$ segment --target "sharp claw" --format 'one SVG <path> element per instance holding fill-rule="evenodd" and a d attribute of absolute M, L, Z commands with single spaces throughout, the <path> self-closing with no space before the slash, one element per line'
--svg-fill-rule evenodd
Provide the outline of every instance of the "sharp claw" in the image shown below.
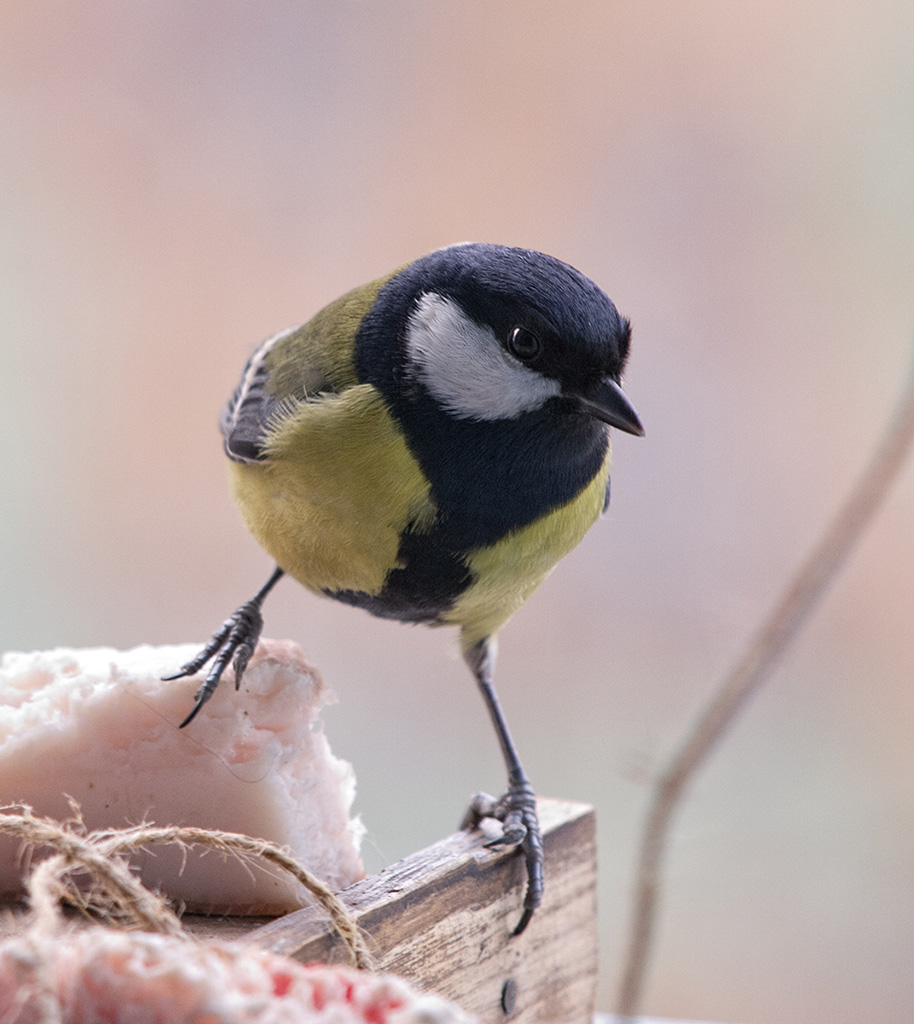
<path fill-rule="evenodd" d="M 480 793 L 474 796 L 464 818 L 462 828 L 475 828 L 484 817 L 491 817 L 501 821 L 503 826 L 502 834 L 484 844 L 488 849 L 499 849 L 510 846 L 519 846 L 523 852 L 527 874 L 527 885 L 522 916 L 511 935 L 519 935 L 526 929 L 536 909 L 541 904 L 544 887 L 544 853 L 541 832 L 536 811 L 535 795 L 525 776 L 510 779 L 509 787 L 504 795 L 496 800 L 487 794 Z"/>
<path fill-rule="evenodd" d="M 517 811 L 511 811 L 504 819 L 502 823 L 503 827 L 501 835 L 484 844 L 488 848 L 499 848 L 520 845 L 525 839 L 529 831 L 521 813 Z"/>
<path fill-rule="evenodd" d="M 240 684 L 248 663 L 253 652 L 250 648 L 245 647 L 237 652 L 233 663 L 233 667 L 235 679 L 235 687 L 236 691 L 240 689 Z"/>
<path fill-rule="evenodd" d="M 203 706 L 204 701 L 198 701 L 194 706 L 192 710 L 180 724 L 178 728 L 182 729 L 191 723 Z M 167 678 L 178 678 L 176 677 L 164 677 Z"/>
<path fill-rule="evenodd" d="M 524 909 L 520 920 L 512 933 L 516 936 L 522 933 L 526 928 L 535 910 L 541 905 L 544 889 L 544 852 L 541 832 L 537 821 L 534 821 L 535 827 L 529 828 L 523 844 L 528 881 L 524 902 Z"/>
<path fill-rule="evenodd" d="M 215 660 L 204 682 L 196 692 L 194 707 L 179 727 L 183 728 L 190 724 L 204 705 L 213 695 L 228 665 L 234 660 L 235 688 L 239 688 L 241 680 L 255 649 L 263 628 L 263 619 L 258 605 L 266 591 L 262 591 L 257 597 L 239 607 L 231 617 L 227 619 L 203 650 L 175 674 L 163 677 L 163 680 L 170 681 L 197 673 L 216 654 Z"/>
<path fill-rule="evenodd" d="M 527 907 L 526 904 L 520 920 L 512 932 L 512 936 L 518 936 L 525 930 L 531 919 L 536 908 L 536 906 Z"/>
<path fill-rule="evenodd" d="M 179 670 L 172 674 L 161 677 L 163 681 L 171 681 L 195 674 L 201 668 L 205 661 L 198 664 L 198 658 L 183 665 Z"/>
<path fill-rule="evenodd" d="M 162 677 L 164 681 L 172 681 L 176 679 L 196 674 L 220 648 L 228 637 L 234 624 L 234 617 L 225 621 L 206 646 L 196 657 L 181 667 L 177 672 L 172 675 Z"/>
<path fill-rule="evenodd" d="M 527 833 L 526 827 L 522 827 L 522 831 L 503 832 L 503 834 L 492 839 L 483 844 L 485 848 L 496 850 L 521 845 Z"/>

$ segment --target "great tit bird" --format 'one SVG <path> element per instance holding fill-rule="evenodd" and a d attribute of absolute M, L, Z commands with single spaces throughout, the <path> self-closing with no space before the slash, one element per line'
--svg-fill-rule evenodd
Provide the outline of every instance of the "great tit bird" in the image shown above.
<path fill-rule="evenodd" d="M 284 573 L 313 591 L 393 620 L 459 627 L 462 653 L 482 692 L 509 772 L 507 792 L 498 801 L 474 805 L 466 824 L 492 813 L 503 822 L 503 835 L 491 845 L 520 845 L 528 877 L 523 913 L 514 934 L 524 931 L 543 893 L 543 851 L 534 795 L 492 688 L 496 633 L 594 523 L 609 501 L 609 426 L 641 436 L 642 424 L 619 384 L 629 351 L 630 326 L 603 291 L 573 267 L 538 251 L 468 242 L 438 250 L 339 298 L 306 323 L 270 336 L 252 355 L 220 419 L 235 500 L 249 529 L 278 565 L 264 587 L 228 619 L 202 652 L 171 678 L 195 673 L 215 658 L 184 725 L 188 724 L 211 696 L 233 657 L 236 688 L 262 631 L 261 604 Z"/>

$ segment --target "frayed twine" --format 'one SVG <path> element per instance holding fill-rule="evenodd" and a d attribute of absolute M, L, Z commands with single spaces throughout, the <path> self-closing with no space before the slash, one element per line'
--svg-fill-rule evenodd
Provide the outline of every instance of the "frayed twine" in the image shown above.
<path fill-rule="evenodd" d="M 34 848 L 47 847 L 55 851 L 32 871 L 27 880 L 28 901 L 33 915 L 30 928 L 35 934 L 52 933 L 62 926 L 61 903 L 66 901 L 84 915 L 109 926 L 126 930 L 139 929 L 192 939 L 163 898 L 147 889 L 131 870 L 125 857 L 154 845 L 173 844 L 185 850 L 193 846 L 210 847 L 245 862 L 263 859 L 293 876 L 325 910 L 348 953 L 351 966 L 364 970 L 373 970 L 373 962 L 363 934 L 337 895 L 278 844 L 236 833 L 190 827 L 159 827 L 146 823 L 123 829 L 87 830 L 78 804 L 70 799 L 71 818 L 63 822 L 37 815 L 29 805 L 14 805 L 0 808 L 0 834 L 7 834 Z M 73 875 L 87 875 L 89 880 L 85 885 L 73 884 Z"/>

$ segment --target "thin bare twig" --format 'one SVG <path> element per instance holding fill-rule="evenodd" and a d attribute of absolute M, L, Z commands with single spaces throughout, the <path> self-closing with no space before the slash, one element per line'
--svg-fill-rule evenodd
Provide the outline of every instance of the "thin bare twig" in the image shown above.
<path fill-rule="evenodd" d="M 868 466 L 820 541 L 793 578 L 768 617 L 690 730 L 656 781 L 642 835 L 637 872 L 633 917 L 617 1012 L 625 1019 L 636 1014 L 644 983 L 656 925 L 663 861 L 674 813 L 680 808 L 684 791 L 728 727 L 762 684 L 823 596 L 886 496 L 914 441 L 914 367 L 901 402 Z"/>

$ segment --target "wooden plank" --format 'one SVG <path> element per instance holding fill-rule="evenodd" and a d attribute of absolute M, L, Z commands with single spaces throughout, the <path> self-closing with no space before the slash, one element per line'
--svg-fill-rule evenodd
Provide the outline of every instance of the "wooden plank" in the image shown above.
<path fill-rule="evenodd" d="M 526 878 L 522 859 L 516 851 L 487 851 L 481 832 L 459 832 L 342 891 L 339 895 L 367 935 L 378 969 L 405 976 L 422 988 L 442 994 L 487 1021 L 520 1024 L 589 1022 L 593 1013 L 597 971 L 595 815 L 591 806 L 541 798 L 537 804 L 544 835 L 546 886 L 544 902 L 521 937 L 510 935 L 520 916 Z M 243 934 L 246 940 L 304 961 L 338 962 L 345 959 L 344 949 L 319 908 L 307 907 Z M 222 924 L 208 918 L 184 919 L 195 933 L 223 937 L 238 935 L 238 920 Z"/>
<path fill-rule="evenodd" d="M 522 859 L 516 851 L 487 851 L 481 831 L 457 833 L 344 890 L 339 896 L 367 935 L 378 969 L 407 977 L 423 989 L 440 993 L 492 1024 L 584 1024 L 592 1019 L 597 973 L 595 815 L 588 805 L 540 798 L 538 808 L 544 836 L 546 887 L 544 900 L 524 934 L 515 938 L 510 934 L 520 917 L 526 878 Z M 320 908 L 310 907 L 264 923 L 264 918 L 183 916 L 185 928 L 199 937 L 241 939 L 306 962 L 344 962 L 346 953 Z M 19 934 L 28 918 L 20 904 L 0 914 L 0 937 Z"/>

